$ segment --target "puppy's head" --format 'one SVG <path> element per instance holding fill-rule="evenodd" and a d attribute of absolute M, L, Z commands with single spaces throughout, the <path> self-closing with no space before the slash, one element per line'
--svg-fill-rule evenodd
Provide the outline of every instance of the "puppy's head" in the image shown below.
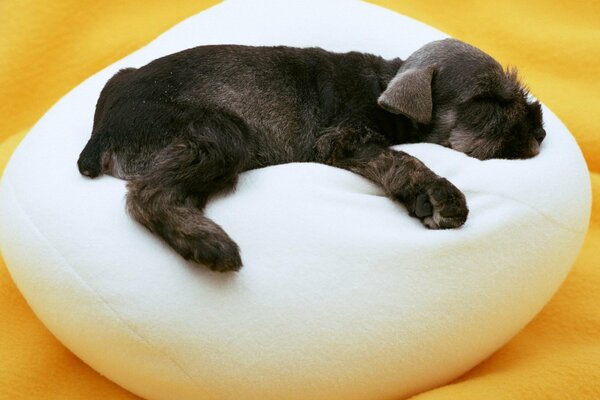
<path fill-rule="evenodd" d="M 447 39 L 430 43 L 416 51 L 405 61 L 378 100 L 379 105 L 390 112 L 404 115 L 416 122 L 423 141 L 446 146 L 483 160 L 493 158 L 520 159 L 533 157 L 539 153 L 540 145 L 545 136 L 540 103 L 527 100 L 528 92 L 519 82 L 514 69 L 504 70 L 500 64 L 491 57 L 478 49 L 456 39 Z"/>

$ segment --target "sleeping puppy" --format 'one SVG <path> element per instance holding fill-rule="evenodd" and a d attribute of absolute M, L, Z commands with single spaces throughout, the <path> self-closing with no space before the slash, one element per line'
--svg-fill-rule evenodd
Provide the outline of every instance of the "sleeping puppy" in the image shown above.
<path fill-rule="evenodd" d="M 318 48 L 254 47 L 231 45 L 201 46 L 160 58 L 140 68 L 122 69 L 107 82 L 97 103 L 91 137 L 77 161 L 81 174 L 93 178 L 105 173 L 128 181 L 127 207 L 131 216 L 163 239 L 183 257 L 218 271 L 238 270 L 242 264 L 238 246 L 220 227 L 201 212 L 212 194 L 233 189 L 240 173 L 247 170 L 290 162 L 316 162 L 352 171 L 378 184 L 392 200 L 404 205 L 410 214 L 431 229 L 458 228 L 466 222 L 468 210 L 464 195 L 451 183 L 408 154 L 390 149 L 391 145 L 416 142 L 438 143 L 482 160 L 493 158 L 517 159 L 535 156 L 545 135 L 539 102 L 528 102 L 526 90 L 519 83 L 514 70 L 505 71 L 498 62 L 475 47 L 451 38 L 426 44 L 407 59 L 386 60 L 378 56 L 356 52 L 338 54 Z"/>

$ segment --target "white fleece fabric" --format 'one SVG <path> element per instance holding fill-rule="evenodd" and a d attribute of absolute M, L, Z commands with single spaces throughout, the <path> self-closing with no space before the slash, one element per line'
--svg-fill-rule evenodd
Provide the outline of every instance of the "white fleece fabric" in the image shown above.
<path fill-rule="evenodd" d="M 460 230 L 429 231 L 367 180 L 343 170 L 316 164 L 287 164 L 243 173 L 236 192 L 213 200 L 206 210 L 240 245 L 245 266 L 238 274 L 219 274 L 187 262 L 126 215 L 124 204 L 125 182 L 107 176 L 92 181 L 79 175 L 75 162 L 91 131 L 95 102 L 106 80 L 120 68 L 143 65 L 157 57 L 202 44 L 229 43 L 264 45 L 320 46 L 333 51 L 359 50 L 402 59 L 427 42 L 445 37 L 442 33 L 406 17 L 359 1 L 283 1 L 228 1 L 184 21 L 147 46 L 85 81 L 53 107 L 22 142 L 5 172 L 0 189 L 0 247 L 14 280 L 37 315 L 63 344 L 98 371 L 138 395 L 150 399 L 254 400 L 335 399 L 399 399 L 448 382 L 483 360 L 513 336 L 542 308 L 565 278 L 583 241 L 589 217 L 591 199 L 588 172 L 582 155 L 570 133 L 551 111 L 544 107 L 547 135 L 539 156 L 529 160 L 477 160 L 440 146 L 424 144 L 396 146 L 414 155 L 465 192 L 471 215 Z"/>

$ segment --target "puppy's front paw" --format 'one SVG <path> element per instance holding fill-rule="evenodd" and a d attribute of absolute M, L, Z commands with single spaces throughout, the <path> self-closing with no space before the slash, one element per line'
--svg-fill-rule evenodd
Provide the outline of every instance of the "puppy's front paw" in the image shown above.
<path fill-rule="evenodd" d="M 443 178 L 438 178 L 429 185 L 425 186 L 425 190 L 417 195 L 411 208 L 411 214 L 420 219 L 424 225 L 431 229 L 441 229 L 458 228 L 464 224 L 468 215 L 468 209 L 465 197 L 463 193 L 447 180 Z"/>

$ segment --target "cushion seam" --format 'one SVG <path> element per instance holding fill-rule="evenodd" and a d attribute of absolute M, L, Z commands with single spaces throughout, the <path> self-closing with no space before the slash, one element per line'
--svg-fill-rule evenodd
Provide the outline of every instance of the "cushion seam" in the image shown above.
<path fill-rule="evenodd" d="M 579 234 L 583 234 L 587 232 L 587 227 L 581 230 L 575 228 L 567 225 L 537 208 L 532 206 L 525 202 L 508 195 L 500 193 L 492 192 L 486 192 L 475 190 L 463 190 L 462 192 L 466 194 L 480 194 L 493 196 L 508 200 L 527 208 L 534 212 L 546 220 L 552 223 L 558 227 L 570 232 Z"/>
<path fill-rule="evenodd" d="M 29 214 L 23 209 L 18 201 L 18 197 L 12 184 L 5 177 L 2 182 L 6 190 L 8 189 L 15 200 L 15 204 L 25 218 L 29 225 L 40 238 L 45 241 L 46 245 L 53 249 L 60 259 L 62 265 L 67 267 L 79 281 L 83 283 L 90 291 L 94 293 L 98 303 L 102 304 L 106 310 L 116 318 L 122 326 L 132 333 L 148 346 L 159 353 L 167 357 L 167 359 L 181 371 L 191 383 L 198 387 L 200 387 L 190 374 L 172 357 L 166 352 L 155 345 L 146 337 L 140 333 L 129 324 L 126 321 L 94 287 L 82 276 L 76 271 L 59 250 L 52 246 L 50 241 L 37 227 L 33 222 Z"/>

